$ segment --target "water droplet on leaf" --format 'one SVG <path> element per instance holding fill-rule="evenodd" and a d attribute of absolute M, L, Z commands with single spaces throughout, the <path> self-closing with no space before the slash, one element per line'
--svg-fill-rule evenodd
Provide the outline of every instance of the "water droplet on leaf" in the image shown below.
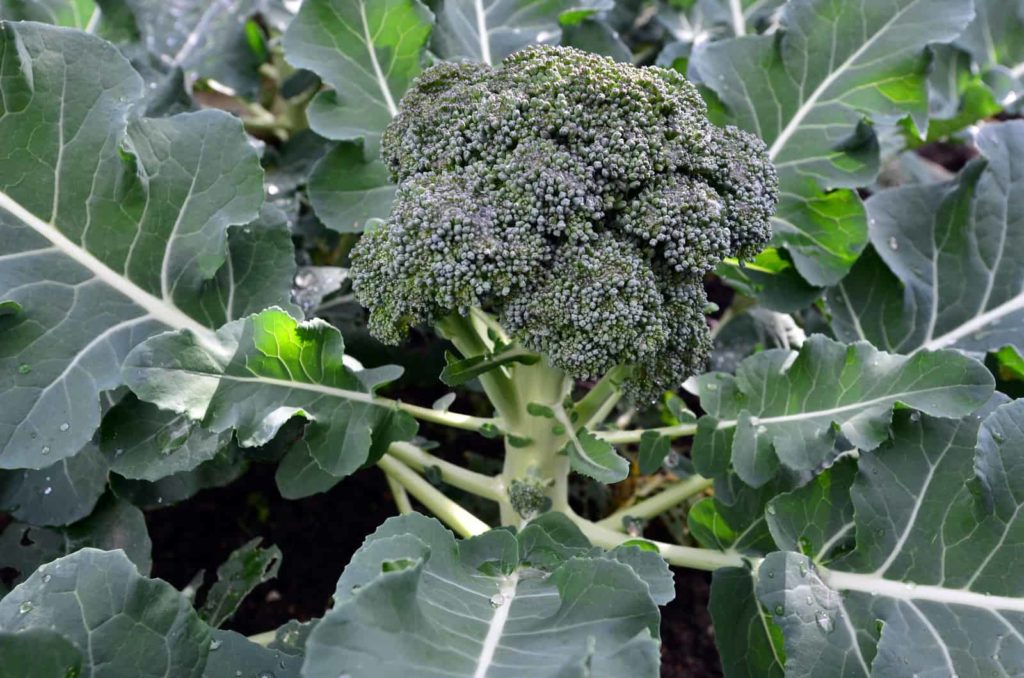
<path fill-rule="evenodd" d="M 46 455 L 50 453 L 50 447 L 48 446 L 44 446 L 41 450 L 41 455 Z"/>
<path fill-rule="evenodd" d="M 70 427 L 69 423 L 65 422 L 59 426 L 60 431 L 64 432 L 68 431 Z"/>
<path fill-rule="evenodd" d="M 19 365 L 18 370 L 20 374 L 29 374 L 32 370 L 32 366 L 27 363 L 23 363 Z"/>
<path fill-rule="evenodd" d="M 816 614 L 816 622 L 820 630 L 826 633 L 832 633 L 835 629 L 835 623 L 831 616 L 826 612 L 822 610 Z"/>
<path fill-rule="evenodd" d="M 896 238 L 894 236 L 889 238 L 888 243 L 891 250 L 896 251 L 899 249 L 899 244 Z"/>
<path fill-rule="evenodd" d="M 782 616 L 784 613 L 784 609 L 782 605 L 776 605 L 774 609 L 774 613 L 778 616 Z"/>
<path fill-rule="evenodd" d="M 48 574 L 44 574 L 46 575 L 43 575 L 42 580 L 44 584 L 50 582 L 52 578 L 52 575 Z"/>
<path fill-rule="evenodd" d="M 21 603 L 18 609 L 20 614 L 26 614 L 32 610 L 34 606 L 31 601 L 25 601 Z"/>
<path fill-rule="evenodd" d="M 210 651 L 214 651 L 218 650 L 221 646 L 222 645 L 222 641 L 216 640 L 212 640 L 210 644 L 209 649 Z"/>
<path fill-rule="evenodd" d="M 494 594 L 490 599 L 490 603 L 492 607 L 497 608 L 504 604 L 505 600 L 504 596 L 500 594 Z"/>

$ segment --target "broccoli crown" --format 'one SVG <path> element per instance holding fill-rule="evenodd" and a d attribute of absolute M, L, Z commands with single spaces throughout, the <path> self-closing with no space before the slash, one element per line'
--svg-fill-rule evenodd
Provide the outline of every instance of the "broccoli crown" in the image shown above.
<path fill-rule="evenodd" d="M 676 385 L 703 366 L 709 351 L 702 277 L 726 256 L 751 257 L 768 241 L 778 182 L 762 141 L 738 129 L 713 126 L 697 90 L 678 73 L 654 67 L 638 68 L 571 48 L 543 46 L 520 51 L 495 68 L 479 64 L 443 63 L 424 72 L 403 98 L 400 112 L 383 134 L 383 158 L 399 184 L 393 213 L 384 225 L 366 233 L 353 253 L 354 289 L 361 302 L 370 309 L 370 330 L 381 339 L 396 344 L 413 325 L 477 307 L 493 312 L 516 338 L 577 378 L 594 378 L 620 363 L 633 366 L 632 391 L 643 398 Z"/>

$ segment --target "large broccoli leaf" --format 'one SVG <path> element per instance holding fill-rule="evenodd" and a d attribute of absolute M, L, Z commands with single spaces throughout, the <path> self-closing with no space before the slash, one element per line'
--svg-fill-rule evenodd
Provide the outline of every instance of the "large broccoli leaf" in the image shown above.
<path fill-rule="evenodd" d="M 424 48 L 433 26 L 433 14 L 418 0 L 307 0 L 282 39 L 288 61 L 296 66 L 313 71 L 335 89 L 319 93 L 308 109 L 310 127 L 322 136 L 344 142 L 317 162 L 309 178 L 309 196 L 319 218 L 330 228 L 342 232 L 360 232 L 367 219 L 387 217 L 396 191 L 378 154 L 380 135 L 398 110 L 398 102 L 414 78 L 420 73 Z"/>
<path fill-rule="evenodd" d="M 54 630 L 72 643 L 83 655 L 82 678 L 198 678 L 202 676 L 210 641 L 210 631 L 193 610 L 189 600 L 164 581 L 144 578 L 122 552 L 85 549 L 43 566 L 0 601 L 0 627 L 9 632 L 36 629 Z"/>
<path fill-rule="evenodd" d="M 743 360 L 734 376 L 713 372 L 697 378 L 702 405 L 708 414 L 700 418 L 692 452 L 696 469 L 705 476 L 722 476 L 731 464 L 740 478 L 757 488 L 773 478 L 781 466 L 794 471 L 813 471 L 828 459 L 841 435 L 858 449 L 873 450 L 886 439 L 891 412 L 898 404 L 941 417 L 963 417 L 984 404 L 993 391 L 993 378 L 983 365 L 955 351 L 924 352 L 908 357 L 883 353 L 864 342 L 846 345 L 816 334 L 808 339 L 798 353 L 772 349 Z"/>
<path fill-rule="evenodd" d="M 776 242 L 788 248 L 799 271 L 812 285 L 832 285 L 847 273 L 867 243 L 867 225 L 862 202 L 852 189 L 868 184 L 878 172 L 878 144 L 863 118 L 888 121 L 910 114 L 920 130 L 927 123 L 927 44 L 954 40 L 973 15 L 971 0 L 856 0 L 838 3 L 827 0 L 795 0 L 784 7 L 778 35 L 745 37 L 708 43 L 696 51 L 691 63 L 696 73 L 729 107 L 735 123 L 763 137 L 780 176 L 781 202 L 774 223 Z"/>
<path fill-rule="evenodd" d="M 491 64 L 500 63 L 505 57 L 532 44 L 557 42 L 563 33 L 558 18 L 564 10 L 582 3 L 571 0 L 436 0 L 432 4 L 437 14 L 437 26 L 432 42 L 432 48 L 443 58 L 451 60 L 466 59 Z"/>
<path fill-rule="evenodd" d="M 401 372 L 397 367 L 355 372 L 344 365 L 344 343 L 338 330 L 319 319 L 301 323 L 280 309 L 271 309 L 224 326 L 216 335 L 214 342 L 205 342 L 189 331 L 162 334 L 139 345 L 128 357 L 125 364 L 125 381 L 139 397 L 172 412 L 184 413 L 215 433 L 234 429 L 241 446 L 248 447 L 269 443 L 288 420 L 299 415 L 311 421 L 302 440 L 285 456 L 311 456 L 323 473 L 338 479 L 381 457 L 393 440 L 409 438 L 416 430 L 415 420 L 391 406 L 376 403 L 372 391 Z"/>
<path fill-rule="evenodd" d="M 62 636 L 54 631 L 43 629 L 33 629 L 19 633 L 0 632 L 0 657 L 4 658 L 0 665 L 0 678 L 72 678 L 81 675 L 82 652 Z"/>
<path fill-rule="evenodd" d="M 3 24 L 0 39 L 5 75 L 0 81 L 0 147 L 0 234 L 6 249 L 0 260 L 0 288 L 16 312 L 0 318 L 0 468 L 42 468 L 78 452 L 91 438 L 100 418 L 99 392 L 120 385 L 120 361 L 137 342 L 162 330 L 187 328 L 203 343 L 215 339 L 209 328 L 229 318 L 233 286 L 226 257 L 227 227 L 255 219 L 262 198 L 261 170 L 237 120 L 213 111 L 161 119 L 128 119 L 132 105 L 142 97 L 142 81 L 116 49 L 95 37 L 36 24 Z"/>
<path fill-rule="evenodd" d="M 1014 100 L 1024 94 L 1024 39 L 1024 2 L 1020 0 L 974 0 L 976 16 L 957 40 L 956 45 L 968 51 L 988 82 L 1004 101 Z"/>
<path fill-rule="evenodd" d="M 517 534 L 501 528 L 459 543 L 438 521 L 414 514 L 388 520 L 366 540 L 342 574 L 334 597 L 335 605 L 313 631 L 307 643 L 303 677 L 335 678 L 340 674 L 354 678 L 441 677 L 538 678 L 587 675 L 653 677 L 658 675 L 658 607 L 651 593 L 671 585 L 671 574 L 657 553 L 624 546 L 606 553 L 593 548 L 566 516 L 552 512 L 534 521 Z"/>
<path fill-rule="evenodd" d="M 1024 271 L 1017 256 L 1024 244 L 1024 133 L 1024 121 L 985 125 L 975 140 L 983 159 L 969 164 L 953 182 L 907 186 L 878 193 L 868 201 L 869 230 L 874 250 L 854 267 L 852 274 L 829 292 L 828 299 L 833 315 L 832 326 L 838 335 L 849 340 L 864 339 L 888 350 L 903 352 L 951 347 L 982 353 L 1008 346 L 1024 352 Z"/>
<path fill-rule="evenodd" d="M 94 18 L 96 6 L 93 0 L 0 0 L 0 18 L 15 21 L 34 21 L 81 29 L 86 29 Z"/>
<path fill-rule="evenodd" d="M 319 94 L 310 106 L 308 113 L 311 127 L 324 137 L 340 140 L 363 139 L 370 158 L 374 158 L 381 133 L 390 120 L 398 111 L 398 102 L 411 82 L 420 72 L 423 49 L 434 25 L 432 14 L 419 0 L 306 0 L 285 34 L 283 42 L 288 61 L 297 67 L 313 71 L 335 90 Z"/>
<path fill-rule="evenodd" d="M 806 555 L 786 551 L 770 555 L 758 569 L 758 597 L 784 631 L 787 675 L 818 675 L 822 670 L 836 676 L 901 675 L 969 675 L 1016 676 L 1024 662 L 1024 592 L 1015 564 L 1021 549 L 1022 467 L 1024 400 L 997 408 L 981 423 L 976 416 L 953 422 L 902 412 L 893 423 L 893 440 L 872 453 L 861 452 L 858 474 L 844 506 L 835 501 L 831 514 L 821 514 L 820 537 L 809 540 Z M 844 520 L 835 520 L 836 512 L 854 516 L 857 549 L 824 565 L 816 554 L 846 526 Z M 776 503 L 771 521 L 794 524 L 807 519 L 798 495 Z M 827 530 L 824 520 L 832 520 L 833 527 Z"/>

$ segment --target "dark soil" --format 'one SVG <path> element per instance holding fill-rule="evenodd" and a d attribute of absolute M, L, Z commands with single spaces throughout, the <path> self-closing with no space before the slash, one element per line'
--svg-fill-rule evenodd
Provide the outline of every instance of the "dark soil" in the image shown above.
<path fill-rule="evenodd" d="M 206 583 L 213 581 L 217 568 L 233 550 L 258 535 L 281 549 L 283 558 L 278 577 L 253 591 L 226 627 L 248 635 L 273 629 L 290 619 L 308 620 L 322 615 L 340 573 L 363 539 L 395 511 L 384 478 L 377 470 L 367 470 L 345 480 L 329 492 L 297 501 L 282 499 L 275 487 L 272 465 L 256 465 L 240 480 L 226 487 L 207 490 L 181 504 L 146 514 L 154 553 L 153 575 L 183 589 L 201 569 L 206 571 Z M 722 675 L 707 610 L 710 576 L 699 572 L 676 569 L 677 599 L 662 610 L 663 678 L 712 678 Z"/>

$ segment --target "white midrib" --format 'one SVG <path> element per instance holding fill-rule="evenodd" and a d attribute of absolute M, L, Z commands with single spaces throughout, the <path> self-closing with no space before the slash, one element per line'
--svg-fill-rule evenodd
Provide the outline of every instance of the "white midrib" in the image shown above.
<path fill-rule="evenodd" d="M 1024 612 L 1024 598 L 991 595 L 958 589 L 954 589 L 930 585 L 919 585 L 886 579 L 875 575 L 845 572 L 819 568 L 819 576 L 829 588 L 839 591 L 854 591 L 906 601 L 926 601 L 952 605 L 961 605 L 989 610 L 994 609 L 1017 612 Z"/>
<path fill-rule="evenodd" d="M 222 8 L 223 3 L 222 0 L 214 0 L 200 16 L 194 28 L 190 31 L 178 52 L 171 58 L 171 66 L 179 66 L 187 59 L 198 44 L 201 34 Z M 229 4 L 227 7 L 223 8 L 226 13 L 232 14 L 237 10 L 237 6 L 233 6 Z"/>
<path fill-rule="evenodd" d="M 389 86 L 377 57 L 375 46 L 371 35 L 365 8 L 365 2 L 361 1 L 359 7 L 364 37 L 371 63 L 380 89 L 385 99 L 386 106 L 392 118 L 398 114 L 398 108 L 391 93 Z"/>
<path fill-rule="evenodd" d="M 1024 290 L 1021 293 L 1004 303 L 984 313 L 977 316 L 953 330 L 922 345 L 918 350 L 935 350 L 951 346 L 964 337 L 981 330 L 1006 316 L 1018 311 L 1024 310 Z"/>
<path fill-rule="evenodd" d="M 769 150 L 769 157 L 773 162 L 796 131 L 803 120 L 813 109 L 820 98 L 836 80 L 872 46 L 876 40 L 890 28 L 908 9 L 917 3 L 912 2 L 897 12 L 837 68 L 826 77 L 797 110 L 790 121 L 772 144 Z"/>
<path fill-rule="evenodd" d="M 884 404 L 889 401 L 896 401 L 906 396 L 923 394 L 932 391 L 947 391 L 950 386 L 942 386 L 881 396 L 870 400 L 853 403 L 824 410 L 818 410 L 782 416 L 751 418 L 751 425 L 785 423 L 789 422 L 807 420 L 844 413 L 849 411 L 869 408 L 875 405 Z M 732 428 L 738 424 L 737 420 L 723 420 L 718 423 L 717 430 Z"/>
<path fill-rule="evenodd" d="M 514 572 L 503 579 L 499 586 L 499 594 L 503 601 L 495 609 L 481 648 L 480 655 L 472 678 L 486 678 L 489 669 L 493 662 L 496 651 L 504 631 L 516 593 L 519 576 L 519 572 Z"/>
<path fill-rule="evenodd" d="M 153 319 L 173 329 L 188 330 L 198 337 L 205 347 L 212 348 L 220 346 L 213 331 L 199 323 L 165 300 L 149 293 L 124 276 L 116 272 L 63 234 L 52 224 L 44 221 L 29 211 L 6 193 L 0 192 L 0 208 L 8 212 L 52 243 L 61 252 L 91 272 L 94 276 L 138 305 Z"/>
<path fill-rule="evenodd" d="M 741 2 L 741 0 L 730 0 L 730 8 L 734 34 L 738 37 L 746 35 L 745 24 L 745 18 Z"/>
<path fill-rule="evenodd" d="M 482 59 L 485 64 L 492 65 L 492 58 L 488 31 L 486 21 L 486 12 L 483 4 L 483 0 L 474 0 L 474 5 Z"/>

